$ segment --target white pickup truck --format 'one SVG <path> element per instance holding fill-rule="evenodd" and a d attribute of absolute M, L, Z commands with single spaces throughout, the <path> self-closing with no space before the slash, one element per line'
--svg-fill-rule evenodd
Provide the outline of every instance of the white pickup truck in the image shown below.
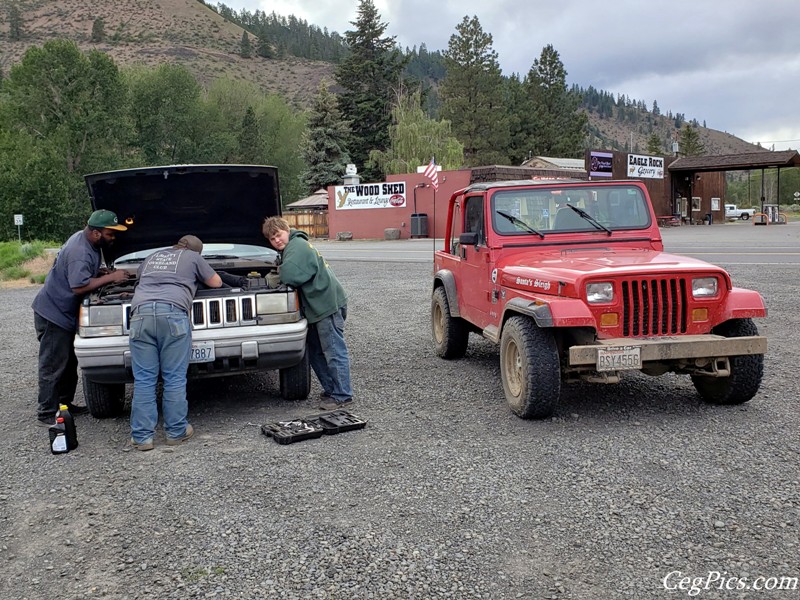
<path fill-rule="evenodd" d="M 751 218 L 755 213 L 755 209 L 740 209 L 734 204 L 725 204 L 725 218 L 728 220 L 737 220 L 735 219 L 747 220 Z"/>

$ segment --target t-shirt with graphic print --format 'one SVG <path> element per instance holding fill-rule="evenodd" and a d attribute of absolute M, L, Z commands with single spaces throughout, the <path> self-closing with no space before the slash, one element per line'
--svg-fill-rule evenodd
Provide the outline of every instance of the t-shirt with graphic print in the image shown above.
<path fill-rule="evenodd" d="M 183 248 L 170 248 L 155 252 L 147 258 L 138 270 L 138 281 L 131 305 L 132 310 L 142 303 L 151 302 L 166 302 L 184 309 L 188 315 L 199 283 L 203 283 L 215 275 L 215 271 L 199 253 Z"/>

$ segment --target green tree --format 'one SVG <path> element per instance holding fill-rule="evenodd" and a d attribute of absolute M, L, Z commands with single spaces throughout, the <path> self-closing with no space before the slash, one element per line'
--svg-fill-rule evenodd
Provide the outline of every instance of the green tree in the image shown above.
<path fill-rule="evenodd" d="M 507 113 L 503 103 L 503 81 L 496 53 L 492 48 L 492 36 L 484 32 L 477 17 L 469 18 L 465 16 L 450 39 L 444 58 L 447 74 L 440 87 L 441 116 L 452 123 L 453 132 L 464 147 L 465 165 L 470 166 L 506 163 L 510 136 Z"/>
<path fill-rule="evenodd" d="M 444 169 L 459 169 L 463 164 L 463 145 L 451 134 L 451 124 L 445 120 L 433 120 L 426 115 L 421 106 L 421 93 L 417 91 L 411 94 L 399 93 L 392 109 L 393 124 L 389 127 L 390 147 L 387 151 L 372 151 L 370 159 L 385 173 L 397 174 L 415 172 L 417 167 L 428 163 L 433 156 Z"/>
<path fill-rule="evenodd" d="M 383 37 L 387 24 L 381 22 L 378 12 L 372 0 L 360 0 L 357 20 L 351 23 L 356 28 L 345 33 L 346 41 L 351 53 L 336 67 L 335 82 L 344 89 L 339 98 L 339 106 L 344 118 L 350 122 L 353 135 L 349 148 L 351 157 L 366 180 L 376 180 L 382 178 L 382 174 L 373 168 L 366 166 L 371 149 L 385 151 L 389 143 L 388 130 L 391 120 L 390 114 L 391 90 L 399 87 L 406 60 L 395 46 L 395 37 Z"/>
<path fill-rule="evenodd" d="M 104 19 L 99 17 L 94 20 L 91 33 L 91 42 L 98 43 L 104 41 L 105 38 Z"/>
<path fill-rule="evenodd" d="M 680 142 L 680 154 L 683 156 L 700 156 L 706 153 L 704 145 L 700 139 L 699 133 L 695 127 L 687 124 L 681 131 L 679 140 Z"/>
<path fill-rule="evenodd" d="M 350 135 L 349 123 L 344 120 L 338 107 L 336 98 L 329 90 L 326 82 L 322 81 L 314 98 L 308 121 L 308 128 L 304 135 L 301 147 L 302 157 L 307 165 L 307 169 L 301 176 L 308 192 L 312 193 L 318 189 L 338 184 L 342 178 L 346 166 L 350 161 L 347 145 Z"/>
<path fill-rule="evenodd" d="M 19 63 L 13 67 L 4 85 L 4 117 L 8 126 L 24 130 L 36 139 L 56 147 L 63 157 L 67 172 L 81 170 L 85 172 L 122 154 L 128 131 L 126 116 L 125 85 L 117 67 L 108 55 L 92 50 L 84 55 L 72 41 L 53 40 L 40 47 L 30 47 Z"/>
<path fill-rule="evenodd" d="M 528 74 L 525 87 L 531 100 L 531 109 L 529 125 L 530 143 L 534 154 L 558 157 L 580 157 L 584 150 L 584 143 L 588 130 L 588 119 L 585 113 L 579 110 L 581 99 L 578 94 L 568 89 L 566 83 L 566 71 L 558 53 L 551 44 L 543 48 L 540 58 L 535 60 Z"/>
<path fill-rule="evenodd" d="M 655 155 L 663 154 L 664 150 L 663 144 L 657 133 L 653 132 L 648 138 L 647 143 L 647 150 L 648 154 Z"/>
<path fill-rule="evenodd" d="M 266 36 L 262 33 L 259 37 L 256 52 L 258 56 L 269 59 L 274 58 L 274 53 L 272 47 L 269 42 Z"/>
<path fill-rule="evenodd" d="M 191 73 L 183 66 L 162 63 L 155 69 L 141 68 L 132 69 L 129 73 L 130 98 L 131 114 L 135 130 L 135 143 L 142 150 L 147 164 L 153 165 L 180 162 L 192 162 L 192 155 L 196 148 L 196 141 L 204 124 L 199 122 L 200 96 L 201 88 Z"/>
<path fill-rule="evenodd" d="M 247 31 L 243 31 L 242 37 L 240 43 L 240 56 L 243 58 L 252 58 L 252 47 Z"/>
<path fill-rule="evenodd" d="M 259 158 L 261 141 L 258 122 L 253 108 L 249 105 L 242 120 L 238 138 L 238 161 L 245 164 L 258 162 Z"/>
<path fill-rule="evenodd" d="M 20 41 L 23 37 L 24 33 L 23 28 L 23 17 L 18 2 L 12 0 L 12 1 L 7 4 L 7 16 L 9 27 L 9 41 Z"/>

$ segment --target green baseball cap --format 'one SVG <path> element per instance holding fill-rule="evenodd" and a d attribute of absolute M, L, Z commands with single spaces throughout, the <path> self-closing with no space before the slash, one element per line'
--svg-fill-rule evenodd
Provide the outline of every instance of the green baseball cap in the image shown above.
<path fill-rule="evenodd" d="M 87 224 L 91 227 L 112 229 L 119 231 L 126 231 L 127 227 L 123 225 L 119 224 L 117 216 L 114 212 L 104 209 L 93 212 L 90 217 Z"/>

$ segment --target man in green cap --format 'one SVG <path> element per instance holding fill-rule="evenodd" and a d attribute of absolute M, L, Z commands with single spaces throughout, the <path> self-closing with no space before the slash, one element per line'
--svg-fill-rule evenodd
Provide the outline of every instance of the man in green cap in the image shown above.
<path fill-rule="evenodd" d="M 86 407 L 72 405 L 77 385 L 77 360 L 74 350 L 73 342 L 77 327 L 77 316 L 82 298 L 87 293 L 109 283 L 124 281 L 128 276 L 125 270 L 100 273 L 101 256 L 100 250 L 111 246 L 115 242 L 116 231 L 126 231 L 127 227 L 118 223 L 116 214 L 107 210 L 96 210 L 90 217 L 85 228 L 72 235 L 60 249 L 42 288 L 38 292 L 33 302 L 34 324 L 39 344 L 39 365 L 38 424 L 42 426 L 54 425 L 59 404 L 66 404 L 73 415 L 88 412 Z"/>

